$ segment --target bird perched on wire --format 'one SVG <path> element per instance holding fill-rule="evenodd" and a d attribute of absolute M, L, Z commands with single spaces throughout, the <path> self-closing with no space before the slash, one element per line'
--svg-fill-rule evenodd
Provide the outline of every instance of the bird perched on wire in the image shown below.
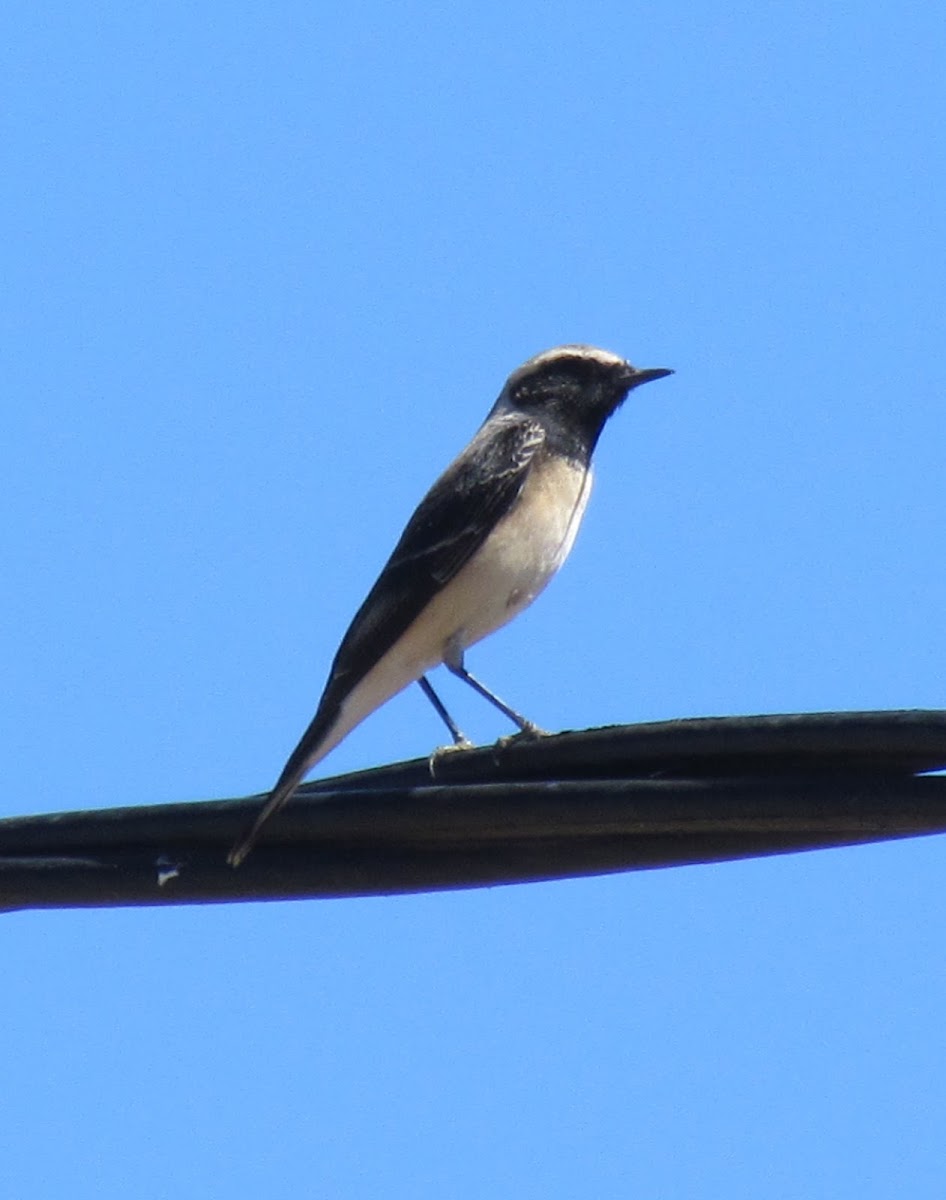
<path fill-rule="evenodd" d="M 590 459 L 604 425 L 634 387 L 673 373 L 665 368 L 639 369 L 614 353 L 586 345 L 563 345 L 536 355 L 512 373 L 480 430 L 424 497 L 340 644 L 316 713 L 248 833 L 230 851 L 227 862 L 237 867 L 254 846 L 262 827 L 286 802 L 307 773 L 361 721 L 412 682 L 418 681 L 459 746 L 469 744 L 426 678 L 426 672 L 442 663 L 501 711 L 525 733 L 538 734 L 540 729 L 507 705 L 465 669 L 464 650 L 510 621 L 536 598 L 569 554 L 587 502 L 592 480 Z"/>

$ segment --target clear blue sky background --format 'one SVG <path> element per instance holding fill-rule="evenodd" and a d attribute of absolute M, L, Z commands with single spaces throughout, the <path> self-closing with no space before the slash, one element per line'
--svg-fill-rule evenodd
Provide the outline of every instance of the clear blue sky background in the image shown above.
<path fill-rule="evenodd" d="M 267 788 L 311 715 L 339 637 L 424 489 L 476 428 L 512 367 L 558 341 L 590 340 L 678 374 L 635 395 L 604 433 L 590 513 L 568 566 L 532 611 L 470 655 L 472 668 L 548 729 L 691 715 L 946 706 L 945 442 L 946 42 L 941 4 L 634 4 L 117 4 L 7 4 L 2 21 L 2 563 L 4 809 L 16 813 L 241 795 Z M 358 901 L 5 916 L 0 1177 L 8 1196 L 263 1197 L 941 1197 L 946 1156 L 946 840 L 934 839 L 765 861 L 458 894 Z M 330 773 L 429 752 L 443 732 L 416 688 L 365 723 L 324 765 Z M 448 681 L 442 686 L 465 728 L 483 740 L 509 731 L 491 711 Z"/>

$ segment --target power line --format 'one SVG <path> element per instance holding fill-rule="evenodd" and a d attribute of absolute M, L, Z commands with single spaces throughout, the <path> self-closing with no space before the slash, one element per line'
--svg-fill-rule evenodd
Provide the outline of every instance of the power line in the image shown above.
<path fill-rule="evenodd" d="M 946 831 L 946 778 L 927 773 L 946 769 L 946 711 L 916 711 L 690 719 L 569 732 L 532 741 L 521 739 L 347 775 L 303 786 L 241 868 L 226 866 L 226 852 L 264 798 L 127 807 L 0 820 L 0 909 L 149 905 L 378 895 L 462 888 L 693 864 L 848 845 Z"/>

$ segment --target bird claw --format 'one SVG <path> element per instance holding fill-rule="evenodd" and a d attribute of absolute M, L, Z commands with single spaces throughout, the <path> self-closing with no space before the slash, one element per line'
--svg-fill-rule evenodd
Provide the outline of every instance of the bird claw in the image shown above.
<path fill-rule="evenodd" d="M 437 765 L 441 760 L 455 753 L 469 750 L 474 748 L 474 743 L 464 736 L 459 740 L 450 744 L 438 747 L 428 756 L 428 767 L 431 778 L 435 778 Z"/>
<path fill-rule="evenodd" d="M 535 741 L 552 735 L 544 729 L 530 722 L 516 733 L 499 738 L 494 744 L 495 748 L 501 750 L 522 742 Z"/>

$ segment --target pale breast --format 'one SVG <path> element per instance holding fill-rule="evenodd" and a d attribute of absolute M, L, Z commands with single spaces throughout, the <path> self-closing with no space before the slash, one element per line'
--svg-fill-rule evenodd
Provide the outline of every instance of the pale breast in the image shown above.
<path fill-rule="evenodd" d="M 475 643 L 510 620 L 535 599 L 563 563 L 571 549 L 587 503 L 592 481 L 591 471 L 559 459 L 553 459 L 534 467 L 512 512 L 500 522 L 478 552 L 434 602 L 442 612 L 448 640 L 462 648 Z"/>
<path fill-rule="evenodd" d="M 590 494 L 592 472 L 557 458 L 534 467 L 512 512 L 502 520 L 460 572 L 435 596 L 414 623 L 344 701 L 342 715 L 330 740 L 333 746 L 366 715 L 432 667 L 497 630 L 524 609 L 541 592 L 570 552 Z"/>

